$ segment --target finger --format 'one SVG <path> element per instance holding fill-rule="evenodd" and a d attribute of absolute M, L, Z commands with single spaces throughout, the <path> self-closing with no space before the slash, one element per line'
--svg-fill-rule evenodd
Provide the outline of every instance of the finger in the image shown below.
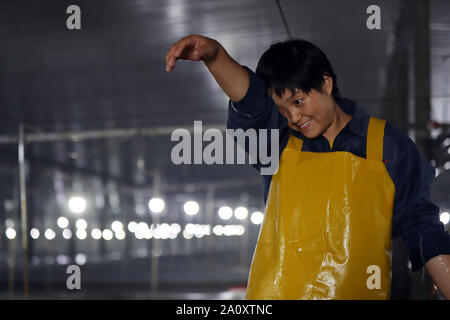
<path fill-rule="evenodd" d="M 166 69 L 167 71 L 171 71 L 172 70 L 175 63 L 175 61 L 178 56 L 179 48 L 176 46 L 170 49 L 167 55 L 166 62 Z"/>

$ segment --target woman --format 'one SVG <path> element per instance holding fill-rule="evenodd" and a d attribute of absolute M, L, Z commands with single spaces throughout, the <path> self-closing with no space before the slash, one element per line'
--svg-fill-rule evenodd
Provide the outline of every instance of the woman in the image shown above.
<path fill-rule="evenodd" d="M 198 35 L 189 35 L 176 42 L 166 54 L 166 71 L 172 71 L 177 59 L 203 61 L 217 82 L 230 99 L 229 106 L 228 129 L 280 129 L 280 165 L 274 176 L 263 176 L 263 188 L 266 205 L 265 219 L 260 232 L 249 275 L 247 299 L 389 299 L 391 275 L 392 239 L 401 235 L 408 248 L 413 271 L 425 267 L 446 299 L 450 298 L 450 237 L 439 220 L 439 208 L 429 200 L 429 186 L 434 176 L 434 170 L 420 153 L 412 140 L 402 132 L 384 120 L 371 117 L 352 100 L 340 97 L 335 74 L 325 54 L 312 43 L 300 39 L 274 43 L 260 58 L 256 73 L 234 61 L 216 40 Z"/>

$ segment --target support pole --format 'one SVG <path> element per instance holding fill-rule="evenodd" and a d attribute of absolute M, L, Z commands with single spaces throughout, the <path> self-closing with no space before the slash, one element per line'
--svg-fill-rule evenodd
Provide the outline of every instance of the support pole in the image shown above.
<path fill-rule="evenodd" d="M 25 156 L 25 135 L 24 124 L 19 125 L 18 153 L 19 169 L 20 191 L 21 224 L 22 243 L 23 263 L 23 277 L 24 299 L 28 299 L 29 294 L 29 290 L 28 255 L 28 238 L 27 215 L 27 209 L 26 186 L 26 179 Z"/>
<path fill-rule="evenodd" d="M 152 236 L 152 240 L 153 246 L 152 244 L 151 259 L 151 278 L 150 289 L 152 298 L 157 298 L 158 291 L 159 273 L 159 267 L 160 245 L 160 240 Z M 161 184 L 161 175 L 159 170 L 155 170 L 154 179 L 154 196 L 160 196 Z M 152 218 L 153 216 L 152 222 L 156 228 L 160 221 L 160 217 L 158 216 L 162 213 L 152 213 Z"/>

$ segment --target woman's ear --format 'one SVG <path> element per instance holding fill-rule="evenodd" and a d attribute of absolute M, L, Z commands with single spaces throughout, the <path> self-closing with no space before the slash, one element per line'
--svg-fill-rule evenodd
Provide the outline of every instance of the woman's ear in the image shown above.
<path fill-rule="evenodd" d="M 331 95 L 333 87 L 333 79 L 331 77 L 324 75 L 323 78 L 323 84 L 322 88 L 324 92 L 328 95 Z"/>

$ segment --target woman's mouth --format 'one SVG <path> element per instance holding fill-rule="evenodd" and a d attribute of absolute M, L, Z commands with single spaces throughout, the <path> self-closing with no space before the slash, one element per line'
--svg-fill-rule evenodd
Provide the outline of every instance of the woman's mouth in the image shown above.
<path fill-rule="evenodd" d="M 311 120 L 309 120 L 307 121 L 301 125 L 297 125 L 296 124 L 297 128 L 299 128 L 300 131 L 305 131 L 309 129 L 311 125 Z"/>

